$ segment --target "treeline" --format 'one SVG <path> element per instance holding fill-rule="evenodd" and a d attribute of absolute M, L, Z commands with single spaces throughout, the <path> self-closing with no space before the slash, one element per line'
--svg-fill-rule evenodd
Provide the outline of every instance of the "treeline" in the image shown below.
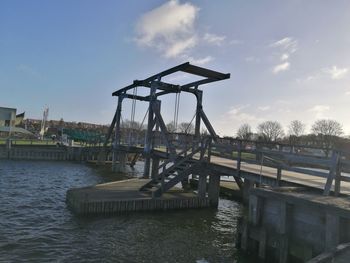
<path fill-rule="evenodd" d="M 265 121 L 259 124 L 256 128 L 256 133 L 253 132 L 251 126 L 246 123 L 241 125 L 236 132 L 236 136 L 238 139 L 249 140 L 255 140 L 265 142 L 278 142 L 293 145 L 304 145 L 317 147 L 326 149 L 327 155 L 331 148 L 334 148 L 350 151 L 350 139 L 341 136 L 344 134 L 341 124 L 334 120 L 326 119 L 322 119 L 314 122 L 311 128 L 311 132 L 307 133 L 305 124 L 298 120 L 291 121 L 286 132 L 281 124 L 276 121 Z"/>

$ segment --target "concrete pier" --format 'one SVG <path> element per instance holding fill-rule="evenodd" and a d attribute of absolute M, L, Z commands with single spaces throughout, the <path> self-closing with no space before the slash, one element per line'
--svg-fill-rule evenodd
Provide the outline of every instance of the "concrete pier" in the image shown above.
<path fill-rule="evenodd" d="M 175 189 L 163 194 L 162 197 L 156 198 L 152 198 L 151 192 L 140 191 L 140 188 L 147 183 L 151 179 L 131 179 L 129 180 L 119 181 L 88 187 L 71 189 L 67 191 L 66 200 L 69 207 L 76 213 L 82 215 L 96 215 L 117 214 L 141 211 L 167 210 L 174 209 L 196 208 L 209 207 L 210 203 L 208 197 L 199 197 L 193 193 L 184 191 L 180 189 Z"/>

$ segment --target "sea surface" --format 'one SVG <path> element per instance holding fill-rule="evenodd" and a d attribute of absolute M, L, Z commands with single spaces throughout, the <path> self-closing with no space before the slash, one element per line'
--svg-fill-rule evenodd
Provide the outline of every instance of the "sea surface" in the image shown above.
<path fill-rule="evenodd" d="M 0 262 L 180 262 L 209 263 L 224 262 L 253 262 L 241 256 L 235 247 L 236 226 L 238 218 L 243 212 L 242 206 L 235 201 L 220 199 L 218 209 L 177 210 L 178 211 L 138 213 L 120 216 L 77 217 L 67 207 L 65 201 L 66 192 L 69 188 L 86 186 L 99 183 L 125 179 L 135 175 L 135 173 L 119 174 L 112 174 L 108 168 L 100 168 L 79 163 L 65 162 L 30 161 L 16 161 L 0 160 Z"/>

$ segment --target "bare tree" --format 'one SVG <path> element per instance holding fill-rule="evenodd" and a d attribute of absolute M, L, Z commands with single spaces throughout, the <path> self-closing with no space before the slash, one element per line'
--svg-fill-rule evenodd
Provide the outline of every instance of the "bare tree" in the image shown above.
<path fill-rule="evenodd" d="M 167 124 L 166 125 L 167 131 L 171 133 L 175 133 L 176 131 L 175 125 L 174 121 L 172 121 Z"/>
<path fill-rule="evenodd" d="M 183 122 L 179 124 L 179 128 L 178 126 L 180 132 L 183 133 L 189 134 L 194 133 L 194 125 L 191 123 Z"/>
<path fill-rule="evenodd" d="M 300 135 L 301 137 L 305 132 L 305 124 L 298 120 L 292 120 L 289 126 L 289 141 L 291 145 L 295 145 L 299 143 L 300 139 Z"/>
<path fill-rule="evenodd" d="M 210 135 L 207 129 L 203 128 L 202 128 L 200 133 L 202 137 L 203 136 L 207 136 Z"/>
<path fill-rule="evenodd" d="M 305 124 L 298 120 L 292 120 L 289 126 L 289 134 L 294 136 L 299 137 L 305 133 Z"/>
<path fill-rule="evenodd" d="M 261 138 L 263 140 L 267 142 L 276 141 L 280 139 L 284 134 L 283 128 L 281 124 L 279 122 L 275 121 L 267 121 L 260 123 L 257 128 L 259 135 Z"/>
<path fill-rule="evenodd" d="M 339 136 L 343 134 L 342 125 L 338 122 L 334 120 L 322 119 L 321 120 L 317 120 L 313 125 L 311 131 L 316 135 L 321 137 L 325 148 L 325 152 L 328 157 L 329 154 L 329 150 L 330 152 L 331 147 L 333 147 L 337 140 Z"/>
<path fill-rule="evenodd" d="M 246 140 L 251 140 L 252 138 L 253 132 L 252 134 L 251 126 L 248 124 L 242 124 L 239 128 L 237 132 L 237 136 L 239 139 Z"/>

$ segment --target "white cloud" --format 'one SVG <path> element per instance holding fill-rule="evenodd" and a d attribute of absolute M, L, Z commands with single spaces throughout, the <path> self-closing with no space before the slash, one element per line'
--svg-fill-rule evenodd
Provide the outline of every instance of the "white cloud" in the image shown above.
<path fill-rule="evenodd" d="M 197 39 L 194 27 L 195 20 L 198 14 L 199 8 L 189 3 L 182 4 L 176 0 L 172 0 L 146 13 L 138 20 L 136 28 L 137 36 L 136 41 L 139 45 L 149 47 L 155 48 L 162 53 L 166 57 L 176 57 L 183 54 L 197 44 Z"/>
<path fill-rule="evenodd" d="M 250 124 L 253 127 L 255 127 L 261 122 L 265 120 L 261 118 L 248 111 L 255 109 L 248 104 L 244 105 L 233 106 L 223 114 L 221 116 L 218 120 L 213 120 L 214 127 L 216 127 L 220 131 L 222 135 L 226 135 L 233 136 L 241 124 L 246 123 Z"/>
<path fill-rule="evenodd" d="M 336 66 L 334 66 L 330 68 L 326 68 L 322 71 L 330 75 L 332 79 L 336 80 L 341 79 L 345 77 L 349 70 L 348 68 L 339 68 Z"/>
<path fill-rule="evenodd" d="M 191 37 L 182 41 L 176 42 L 175 42 L 171 45 L 165 50 L 165 57 L 171 58 L 173 57 L 177 57 L 178 55 L 183 53 L 190 48 L 194 47 L 195 46 L 197 41 L 196 38 L 197 37 Z"/>
<path fill-rule="evenodd" d="M 289 53 L 293 53 L 297 51 L 297 47 L 298 41 L 291 37 L 286 37 L 273 43 L 269 46 L 276 48 L 280 48 L 283 50 L 284 50 Z"/>
<path fill-rule="evenodd" d="M 187 60 L 192 63 L 196 65 L 203 65 L 208 63 L 213 60 L 213 57 L 209 56 L 207 56 L 205 57 L 196 59 L 196 58 L 191 57 L 187 57 Z"/>
<path fill-rule="evenodd" d="M 350 90 L 348 91 L 347 92 L 346 90 L 345 95 L 350 96 Z"/>
<path fill-rule="evenodd" d="M 284 62 L 284 63 L 276 65 L 273 69 L 274 70 L 272 70 L 274 74 L 278 74 L 280 72 L 288 70 L 290 67 L 290 63 L 288 62 Z"/>
<path fill-rule="evenodd" d="M 242 111 L 251 105 L 240 105 L 236 107 L 231 107 L 229 111 L 225 114 L 227 119 L 227 120 L 234 121 L 239 121 L 240 123 L 245 122 L 256 122 L 261 120 L 261 119 L 252 114 Z"/>
<path fill-rule="evenodd" d="M 207 33 L 206 33 L 203 38 L 203 40 L 211 44 L 218 45 L 216 46 L 221 46 L 224 41 L 225 41 L 226 37 L 227 36 L 221 36 L 213 34 Z"/>
<path fill-rule="evenodd" d="M 290 68 L 290 64 L 289 60 L 291 55 L 292 54 L 297 51 L 297 49 L 298 41 L 291 37 L 286 37 L 270 44 L 270 47 L 276 48 L 280 50 L 279 59 L 280 62 L 284 62 L 274 66 L 274 67 L 272 71 L 275 75 L 276 74 L 280 72 L 288 70 Z"/>
<path fill-rule="evenodd" d="M 309 109 L 308 111 L 313 112 L 315 114 L 315 118 L 318 119 L 326 118 L 327 116 L 324 114 L 330 110 L 330 106 L 326 105 L 315 105 L 315 106 Z"/>
<path fill-rule="evenodd" d="M 270 106 L 261 106 L 257 108 L 261 111 L 266 111 L 270 109 Z"/>
<path fill-rule="evenodd" d="M 289 56 L 289 54 L 285 53 L 283 53 L 280 58 L 281 61 L 285 61 L 288 60 Z"/>

